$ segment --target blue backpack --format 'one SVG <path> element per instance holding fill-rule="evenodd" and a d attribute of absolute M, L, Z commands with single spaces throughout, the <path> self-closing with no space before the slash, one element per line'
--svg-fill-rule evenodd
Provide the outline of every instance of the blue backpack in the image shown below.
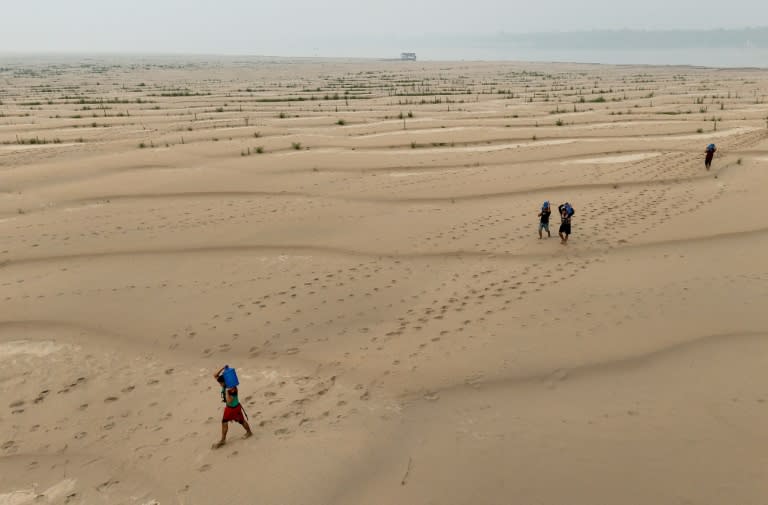
<path fill-rule="evenodd" d="M 716 150 L 715 144 L 709 144 L 706 149 L 707 151 L 712 152 Z"/>

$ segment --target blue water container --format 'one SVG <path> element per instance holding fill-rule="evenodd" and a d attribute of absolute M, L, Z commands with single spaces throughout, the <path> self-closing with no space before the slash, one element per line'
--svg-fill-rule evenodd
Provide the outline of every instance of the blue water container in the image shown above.
<path fill-rule="evenodd" d="M 227 388 L 231 388 L 235 387 L 239 385 L 239 381 L 236 372 L 234 368 L 227 367 L 221 374 L 224 380 L 225 385 Z"/>

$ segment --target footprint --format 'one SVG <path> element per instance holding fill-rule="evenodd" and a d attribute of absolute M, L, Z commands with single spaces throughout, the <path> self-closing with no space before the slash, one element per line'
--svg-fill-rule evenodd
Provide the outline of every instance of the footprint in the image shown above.
<path fill-rule="evenodd" d="M 96 487 L 97 491 L 102 492 L 106 489 L 107 489 L 115 485 L 119 484 L 120 481 L 113 478 L 110 478 L 110 479 L 102 483 Z"/>

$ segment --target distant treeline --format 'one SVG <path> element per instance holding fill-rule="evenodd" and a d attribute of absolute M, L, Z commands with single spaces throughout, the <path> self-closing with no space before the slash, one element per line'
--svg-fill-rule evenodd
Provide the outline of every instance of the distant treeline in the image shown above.
<path fill-rule="evenodd" d="M 535 49 L 569 49 L 573 50 L 586 49 L 620 49 L 624 50 L 639 49 L 740 48 L 768 48 L 768 26 L 758 28 L 699 30 L 600 30 L 578 32 L 561 32 L 514 34 L 503 33 L 487 36 L 467 37 L 461 42 L 465 46 L 486 46 Z"/>

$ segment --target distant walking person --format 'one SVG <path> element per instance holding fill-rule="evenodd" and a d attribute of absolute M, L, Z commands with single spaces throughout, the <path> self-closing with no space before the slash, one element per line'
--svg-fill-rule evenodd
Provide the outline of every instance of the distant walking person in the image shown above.
<path fill-rule="evenodd" d="M 705 164 L 706 169 L 708 170 L 710 169 L 713 158 L 716 151 L 717 150 L 715 144 L 709 144 L 706 149 Z"/>
<path fill-rule="evenodd" d="M 573 208 L 570 203 L 566 202 L 558 207 L 561 219 L 561 224 L 559 230 L 559 235 L 561 239 L 561 244 L 566 245 L 571 231 L 571 219 L 575 212 Z"/>
<path fill-rule="evenodd" d="M 227 388 L 222 372 L 229 367 L 225 366 L 218 371 L 213 375 L 221 387 L 221 398 L 225 405 L 222 421 L 221 434 L 221 440 L 213 445 L 214 449 L 219 448 L 225 445 L 228 429 L 228 423 L 232 421 L 241 424 L 246 431 L 244 438 L 247 438 L 253 435 L 250 427 L 245 417 L 244 411 L 238 399 L 238 391 L 237 387 Z"/>
<path fill-rule="evenodd" d="M 542 239 L 543 237 L 542 231 L 545 230 L 548 235 L 548 239 L 551 235 L 549 228 L 549 223 L 551 212 L 549 201 L 545 201 L 542 206 L 541 210 L 538 215 L 540 219 L 538 230 L 539 238 Z"/>

